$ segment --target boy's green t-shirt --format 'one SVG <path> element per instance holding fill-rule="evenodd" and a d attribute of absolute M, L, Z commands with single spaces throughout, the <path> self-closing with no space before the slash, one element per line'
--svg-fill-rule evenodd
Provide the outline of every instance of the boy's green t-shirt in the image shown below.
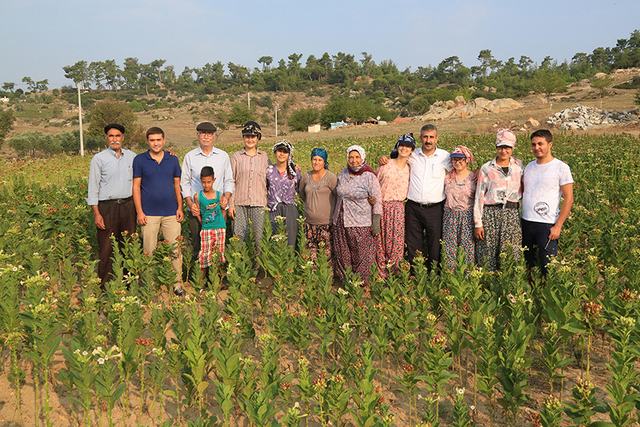
<path fill-rule="evenodd" d="M 209 199 L 205 196 L 203 191 L 198 192 L 198 200 L 202 221 L 202 229 L 206 230 L 226 228 L 226 222 L 224 217 L 222 214 L 222 210 L 220 204 L 220 192 L 216 190 L 216 197 L 213 199 Z"/>

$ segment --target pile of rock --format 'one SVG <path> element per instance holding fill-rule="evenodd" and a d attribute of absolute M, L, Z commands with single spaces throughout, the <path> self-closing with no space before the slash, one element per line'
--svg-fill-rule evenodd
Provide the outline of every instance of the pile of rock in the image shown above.
<path fill-rule="evenodd" d="M 480 97 L 467 102 L 462 96 L 458 96 L 454 100 L 442 101 L 438 101 L 431 105 L 430 109 L 421 119 L 430 121 L 451 118 L 467 118 L 488 113 L 501 113 L 524 107 L 521 103 L 509 98 L 490 100 Z"/>
<path fill-rule="evenodd" d="M 546 123 L 564 130 L 581 130 L 595 127 L 626 124 L 637 122 L 640 116 L 638 110 L 624 111 L 608 111 L 581 105 L 572 108 L 568 108 L 558 112 L 548 118 Z"/>

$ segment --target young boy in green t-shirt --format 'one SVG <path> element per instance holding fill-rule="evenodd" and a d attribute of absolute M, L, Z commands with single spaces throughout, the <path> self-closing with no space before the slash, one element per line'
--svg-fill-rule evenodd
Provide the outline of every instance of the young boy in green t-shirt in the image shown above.
<path fill-rule="evenodd" d="M 213 185 L 215 181 L 214 169 L 210 166 L 206 166 L 201 169 L 200 178 L 203 188 L 197 195 L 197 201 L 199 208 L 199 214 L 198 218 L 201 222 L 202 226 L 200 233 L 200 251 L 198 257 L 201 269 L 206 272 L 211 264 L 215 253 L 219 253 L 221 262 L 225 262 L 224 252 L 226 229 L 226 219 L 225 214 L 221 208 L 220 201 L 221 195 L 219 191 L 213 190 Z"/>

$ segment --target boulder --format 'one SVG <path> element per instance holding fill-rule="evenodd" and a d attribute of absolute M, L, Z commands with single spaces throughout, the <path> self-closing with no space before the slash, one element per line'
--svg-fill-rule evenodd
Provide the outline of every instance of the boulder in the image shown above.
<path fill-rule="evenodd" d="M 446 107 L 444 108 L 450 109 L 454 108 L 456 105 L 456 103 L 455 102 L 451 100 L 446 100 L 444 106 Z"/>
<path fill-rule="evenodd" d="M 461 106 L 465 104 L 466 102 L 464 96 L 459 95 L 455 97 L 454 102 L 456 106 Z"/>
<path fill-rule="evenodd" d="M 505 98 L 503 99 L 497 99 L 490 102 L 485 108 L 488 111 L 494 113 L 500 113 L 522 108 L 523 106 L 521 103 L 510 98 Z"/>
<path fill-rule="evenodd" d="M 525 123 L 526 126 L 532 128 L 536 128 L 540 127 L 540 122 L 535 119 L 531 117 L 529 117 Z"/>

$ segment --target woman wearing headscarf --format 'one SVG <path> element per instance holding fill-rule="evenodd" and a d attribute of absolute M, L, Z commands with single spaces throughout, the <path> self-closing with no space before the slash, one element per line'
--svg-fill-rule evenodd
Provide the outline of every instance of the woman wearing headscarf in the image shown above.
<path fill-rule="evenodd" d="M 331 234 L 330 229 L 331 217 L 335 203 L 335 190 L 337 183 L 337 178 L 335 174 L 328 170 L 328 152 L 322 148 L 313 148 L 311 152 L 311 170 L 302 176 L 299 185 L 299 193 L 304 203 L 305 220 L 304 225 L 304 231 L 307 241 L 306 245 L 310 252 L 311 258 L 315 261 L 322 245 L 328 258 L 331 263 Z"/>
<path fill-rule="evenodd" d="M 273 151 L 276 159 L 276 163 L 268 166 L 267 171 L 267 205 L 270 211 L 270 217 L 273 230 L 275 231 L 277 226 L 276 221 L 276 217 L 285 217 L 285 228 L 289 246 L 295 246 L 297 236 L 298 226 L 297 222 L 298 212 L 295 203 L 295 199 L 296 191 L 300 177 L 299 168 L 297 168 L 293 161 L 293 146 L 286 140 L 278 141 L 273 147 Z"/>
<path fill-rule="evenodd" d="M 404 203 L 407 197 L 410 174 L 410 168 L 408 161 L 417 144 L 412 134 L 408 133 L 399 137 L 391 154 L 389 162 L 379 168 L 377 175 L 381 187 L 382 205 L 381 232 L 377 241 L 377 252 L 376 256 L 381 275 L 385 276 L 388 270 L 395 271 L 404 255 L 405 227 L 405 208 Z"/>
<path fill-rule="evenodd" d="M 519 206 L 522 193 L 521 183 L 523 172 L 522 162 L 513 156 L 513 152 L 516 142 L 516 135 L 508 129 L 499 129 L 496 136 L 496 157 L 482 166 L 479 171 L 478 176 L 474 207 L 474 234 L 477 240 L 477 257 L 479 265 L 486 266 L 491 272 L 499 269 L 500 254 L 505 251 L 510 251 L 515 259 L 519 259 L 522 236 L 519 214 Z"/>
<path fill-rule="evenodd" d="M 457 252 L 460 247 L 463 252 L 467 263 L 475 263 L 475 249 L 474 232 L 473 211 L 477 178 L 477 173 L 468 167 L 475 160 L 470 149 L 463 145 L 455 147 L 450 156 L 452 169 L 445 177 L 444 191 L 446 195 L 443 218 L 443 240 L 445 260 L 449 269 L 454 270 L 457 265 Z"/>
<path fill-rule="evenodd" d="M 376 245 L 375 238 L 380 232 L 380 221 L 382 210 L 380 185 L 375 174 L 369 165 L 365 163 L 366 155 L 365 151 L 360 145 L 352 145 L 347 150 L 347 167 L 341 171 L 338 176 L 336 189 L 337 199 L 333 217 L 333 243 L 335 272 L 338 279 L 342 281 L 348 268 L 360 275 L 365 284 L 368 284 L 372 266 L 376 263 Z M 369 202 L 370 197 L 375 200 L 373 207 Z"/>

